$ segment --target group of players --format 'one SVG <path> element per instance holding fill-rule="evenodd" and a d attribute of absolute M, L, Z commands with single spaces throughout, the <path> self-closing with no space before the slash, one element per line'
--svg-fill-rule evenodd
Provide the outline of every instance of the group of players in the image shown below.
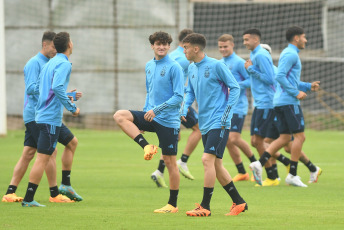
<path fill-rule="evenodd" d="M 121 129 L 144 149 L 144 160 L 151 160 L 159 148 L 147 142 L 143 135 L 144 131 L 156 132 L 162 153 L 158 168 L 151 176 L 158 187 L 167 187 L 163 175 L 166 166 L 169 173 L 170 196 L 167 205 L 153 211 L 157 213 L 178 213 L 177 201 L 180 178 L 178 171 L 187 178 L 194 179 L 187 167 L 187 160 L 201 138 L 204 149 L 202 160 L 204 168 L 204 188 L 202 202 L 194 209 L 186 212 L 187 216 L 211 216 L 210 203 L 214 188 L 216 177 L 233 201 L 228 215 L 237 215 L 247 210 L 248 206 L 235 187 L 233 181 L 251 180 L 241 161 L 239 149 L 251 160 L 250 168 L 253 173 L 253 179 L 257 182 L 257 186 L 275 186 L 279 184 L 276 159 L 286 166 L 288 173 L 286 180 L 287 184 L 300 187 L 307 187 L 297 175 L 297 164 L 300 159 L 310 170 L 310 183 L 316 182 L 322 170 L 313 164 L 302 151 L 302 145 L 305 139 L 303 114 L 299 104 L 307 96 L 306 91 L 315 91 L 319 89 L 319 81 L 308 83 L 300 81 L 301 63 L 298 52 L 305 47 L 307 41 L 303 28 L 294 25 L 286 30 L 287 48 L 281 53 L 278 67 L 273 65 L 270 45 L 260 44 L 261 34 L 258 29 L 248 29 L 243 34 L 243 43 L 251 52 L 249 60 L 245 61 L 234 53 L 234 38 L 228 34 L 221 35 L 218 40 L 218 48 L 223 57 L 220 61 L 209 57 L 203 52 L 206 45 L 206 37 L 189 29 L 182 30 L 179 35 L 179 47 L 168 55 L 172 39 L 169 34 L 161 31 L 150 35 L 149 40 L 155 57 L 146 64 L 146 100 L 143 111 L 119 110 L 114 115 L 114 119 Z M 260 159 L 256 160 L 249 146 L 240 136 L 248 106 L 246 88 L 251 88 L 254 104 L 254 110 L 251 123 L 251 143 L 258 151 Z M 176 160 L 180 124 L 193 129 L 180 160 Z M 232 179 L 221 162 L 226 145 L 239 173 Z M 290 159 L 277 152 L 284 147 L 291 155 Z M 268 178 L 262 182 L 262 169 L 265 165 Z M 198 107 L 198 115 L 191 106 L 196 99 Z"/>
<path fill-rule="evenodd" d="M 302 145 L 305 139 L 303 114 L 298 102 L 307 96 L 305 92 L 318 90 L 320 82 L 306 83 L 300 81 L 301 63 L 297 52 L 305 47 L 306 42 L 305 31 L 300 27 L 294 26 L 287 29 L 286 36 L 289 45 L 281 54 L 278 67 L 273 66 L 270 46 L 260 43 L 261 35 L 258 29 L 249 29 L 243 33 L 243 43 L 251 52 L 249 60 L 245 61 L 234 53 L 234 38 L 228 34 L 221 35 L 218 40 L 218 48 L 223 57 L 220 61 L 205 55 L 206 39 L 202 34 L 195 33 L 189 29 L 182 30 L 179 35 L 179 47 L 168 55 L 172 38 L 167 32 L 156 32 L 148 37 L 155 57 L 145 65 L 147 97 L 143 111 L 119 110 L 114 115 L 114 119 L 120 128 L 144 149 L 144 160 L 151 160 L 158 150 L 157 146 L 148 143 L 142 135 L 144 131 L 157 133 L 162 153 L 158 169 L 150 176 L 159 187 L 167 187 L 163 175 L 166 166 L 169 173 L 170 196 L 167 205 L 153 212 L 157 213 L 178 213 L 177 201 L 180 179 L 179 172 L 188 179 L 194 179 L 187 167 L 188 159 L 202 137 L 204 149 L 202 160 L 204 168 L 204 189 L 202 202 L 194 209 L 185 213 L 189 216 L 211 216 L 210 203 L 214 188 L 216 177 L 233 201 L 228 215 L 236 215 L 248 209 L 248 205 L 238 192 L 233 182 L 251 180 L 242 163 L 239 149 L 249 158 L 253 177 L 258 186 L 274 186 L 279 184 L 276 159 L 280 161 L 287 167 L 288 173 L 286 183 L 294 186 L 307 187 L 297 175 L 297 164 L 300 159 L 311 171 L 310 183 L 316 182 L 322 170 L 313 164 L 302 151 Z M 66 93 L 71 72 L 71 64 L 68 59 L 73 49 L 73 44 L 68 33 L 45 32 L 42 41 L 42 50 L 35 56 L 29 60 L 24 69 L 25 85 L 25 96 L 23 117 L 26 128 L 23 154 L 15 167 L 11 182 L 6 193 L 2 198 L 2 202 L 22 202 L 23 207 L 44 207 L 33 199 L 44 171 L 46 171 L 50 189 L 50 202 L 73 202 L 83 200 L 71 186 L 70 177 L 73 159 L 78 141 L 62 121 L 64 107 L 76 117 L 80 111 L 73 102 L 82 97 L 82 93 L 75 90 Z M 258 151 L 261 158 L 257 161 L 248 144 L 241 137 L 241 132 L 248 109 L 247 88 L 251 88 L 255 108 L 252 116 L 251 127 L 251 143 Z M 18 197 L 15 193 L 28 165 L 37 150 L 37 157 L 30 173 L 29 184 L 24 198 Z M 177 161 L 176 157 L 181 123 L 192 130 L 181 158 Z M 56 145 L 57 141 L 65 146 L 62 158 L 62 183 L 58 189 L 56 181 Z M 232 179 L 221 162 L 226 145 L 239 173 Z M 283 147 L 292 154 L 290 160 L 277 151 Z M 268 178 L 262 182 L 262 169 L 265 165 Z M 196 99 L 198 106 L 198 114 L 191 106 Z"/>

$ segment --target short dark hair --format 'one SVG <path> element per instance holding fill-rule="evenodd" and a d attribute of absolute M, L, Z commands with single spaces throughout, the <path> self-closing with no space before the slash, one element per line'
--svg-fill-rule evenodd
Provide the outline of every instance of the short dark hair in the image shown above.
<path fill-rule="evenodd" d="M 184 38 L 188 35 L 195 32 L 192 31 L 194 30 L 188 29 L 184 29 L 181 31 L 180 32 L 178 36 L 179 42 L 182 42 Z"/>
<path fill-rule="evenodd" d="M 197 33 L 194 33 L 187 35 L 183 40 L 182 42 L 185 43 L 189 43 L 193 45 L 199 45 L 201 49 L 204 49 L 206 46 L 206 39 L 204 35 Z"/>
<path fill-rule="evenodd" d="M 53 41 L 53 40 L 56 35 L 56 33 L 51 31 L 48 31 L 44 32 L 44 33 L 42 37 L 42 43 L 45 41 Z"/>
<path fill-rule="evenodd" d="M 55 48 L 56 48 L 57 53 L 63 53 L 67 50 L 69 42 L 70 42 L 70 37 L 69 33 L 65 32 L 61 32 L 57 34 L 56 35 L 53 40 Z"/>
<path fill-rule="evenodd" d="M 243 35 L 248 34 L 252 35 L 256 35 L 260 38 L 261 38 L 261 34 L 260 30 L 259 30 L 255 28 L 253 28 L 246 30 L 243 34 Z"/>
<path fill-rule="evenodd" d="M 173 40 L 172 39 L 171 35 L 165 32 L 159 31 L 160 32 L 155 32 L 155 33 L 149 36 L 149 40 L 152 46 L 156 41 L 160 41 L 163 44 L 171 44 Z"/>
<path fill-rule="evenodd" d="M 288 42 L 291 42 L 293 40 L 294 36 L 299 35 L 301 35 L 305 33 L 303 28 L 298 26 L 292 26 L 288 28 L 286 32 L 286 38 Z"/>

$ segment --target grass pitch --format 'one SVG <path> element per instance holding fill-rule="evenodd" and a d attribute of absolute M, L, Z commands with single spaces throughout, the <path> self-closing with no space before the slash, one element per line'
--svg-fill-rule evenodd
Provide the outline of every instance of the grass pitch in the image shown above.
<path fill-rule="evenodd" d="M 186 217 L 185 212 L 194 208 L 194 203 L 201 202 L 203 190 L 202 144 L 200 143 L 188 162 L 189 169 L 196 179 L 192 182 L 182 176 L 178 203 L 179 209 L 178 214 L 156 214 L 152 211 L 163 206 L 168 202 L 169 189 L 157 188 L 150 178 L 151 173 L 157 168 L 159 156 L 155 156 L 152 161 L 144 161 L 142 149 L 122 132 L 117 131 L 72 130 L 79 140 L 79 145 L 75 156 L 71 179 L 72 184 L 76 191 L 84 198 L 83 202 L 68 204 L 57 204 L 49 203 L 49 190 L 45 175 L 36 193 L 35 200 L 48 206 L 44 208 L 22 208 L 19 203 L 0 203 L 0 229 L 167 229 L 344 229 L 344 191 L 343 148 L 344 132 L 320 131 L 306 130 L 307 139 L 303 149 L 313 163 L 322 168 L 323 172 L 318 182 L 306 188 L 298 188 L 285 185 L 286 170 L 282 164 L 278 164 L 281 183 L 278 187 L 255 187 L 253 182 L 237 182 L 236 187 L 247 202 L 249 207 L 248 211 L 237 216 L 225 216 L 231 205 L 231 200 L 217 181 L 211 204 L 212 216 L 207 218 Z M 11 178 L 13 169 L 22 152 L 24 131 L 9 131 L 7 138 L 0 138 L 0 189 L 1 197 L 6 191 Z M 226 151 L 224 158 L 224 165 L 233 176 L 238 172 Z M 298 172 L 304 183 L 309 180 L 309 170 L 300 162 Z M 28 181 L 28 171 L 15 193 L 20 196 L 24 196 Z M 57 159 L 58 181 L 61 181 L 61 164 L 60 157 L 64 147 L 58 144 L 58 155 Z M 179 149 L 178 159 L 185 145 L 189 132 L 183 129 Z M 148 133 L 144 135 L 150 143 L 158 144 L 155 134 Z M 249 160 L 242 155 L 246 170 L 248 170 Z M 242 135 L 245 139 L 249 140 L 249 133 L 245 130 Z M 166 169 L 165 179 L 168 184 L 168 174 Z"/>

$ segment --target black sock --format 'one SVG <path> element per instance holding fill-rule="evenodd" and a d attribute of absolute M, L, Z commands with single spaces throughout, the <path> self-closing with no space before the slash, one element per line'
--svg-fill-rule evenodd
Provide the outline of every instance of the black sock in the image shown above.
<path fill-rule="evenodd" d="M 297 174 L 297 168 L 298 162 L 292 161 L 290 161 L 290 172 L 289 173 L 294 176 L 298 175 Z"/>
<path fill-rule="evenodd" d="M 158 170 L 162 173 L 164 173 L 165 165 L 164 160 L 160 160 L 159 163 Z"/>
<path fill-rule="evenodd" d="M 177 207 L 177 202 L 178 194 L 179 190 L 170 190 L 170 195 L 168 203 L 169 204 L 175 207 Z"/>
<path fill-rule="evenodd" d="M 232 180 L 230 183 L 222 187 L 224 188 L 231 198 L 233 202 L 233 203 L 240 204 L 245 203 L 245 202 L 238 192 Z"/>
<path fill-rule="evenodd" d="M 32 202 L 36 191 L 38 187 L 38 185 L 36 184 L 34 184 L 30 182 L 29 181 L 28 186 L 25 197 L 24 196 L 24 201 L 27 202 Z"/>
<path fill-rule="evenodd" d="M 265 168 L 267 175 L 268 178 L 272 180 L 275 180 L 276 178 L 276 177 L 273 167 L 268 167 L 270 168 Z"/>
<path fill-rule="evenodd" d="M 148 143 L 144 137 L 143 138 L 142 134 L 140 134 L 134 138 L 135 143 L 136 141 L 143 149 L 147 144 L 148 146 Z"/>
<path fill-rule="evenodd" d="M 256 161 L 256 159 L 254 155 L 252 155 L 249 159 L 251 163 L 255 161 Z"/>
<path fill-rule="evenodd" d="M 246 174 L 246 173 L 243 163 L 242 162 L 236 165 L 238 172 L 238 173 L 245 174 Z"/>
<path fill-rule="evenodd" d="M 310 160 L 308 163 L 304 163 L 310 171 L 311 172 L 316 172 L 316 169 L 315 164 L 314 166 Z"/>
<path fill-rule="evenodd" d="M 209 210 L 210 210 L 210 202 L 213 194 L 214 188 L 215 187 L 210 188 L 206 187 L 204 187 L 203 199 L 201 203 L 201 206 L 206 209 Z"/>
<path fill-rule="evenodd" d="M 259 160 L 262 166 L 264 167 L 265 163 L 268 161 L 271 156 L 268 152 L 265 151 L 262 156 L 261 156 Z"/>
<path fill-rule="evenodd" d="M 278 177 L 279 179 L 278 169 L 277 168 L 277 164 L 273 164 L 272 166 L 274 173 L 277 179 Z"/>
<path fill-rule="evenodd" d="M 290 159 L 281 154 L 280 155 L 280 156 L 276 159 L 285 165 L 286 166 L 288 166 L 290 163 Z"/>
<path fill-rule="evenodd" d="M 51 197 L 55 197 L 59 195 L 59 191 L 57 186 L 52 187 L 48 188 L 50 189 L 50 195 Z"/>
<path fill-rule="evenodd" d="M 6 196 L 8 194 L 15 193 L 17 188 L 17 186 L 11 185 L 10 184 L 6 193 Z"/>
<path fill-rule="evenodd" d="M 70 186 L 71 185 L 70 181 L 70 177 L 71 171 L 69 170 L 62 170 L 62 182 L 60 182 L 64 185 Z"/>
<path fill-rule="evenodd" d="M 189 156 L 184 154 L 182 154 L 181 159 L 182 162 L 187 163 Z"/>

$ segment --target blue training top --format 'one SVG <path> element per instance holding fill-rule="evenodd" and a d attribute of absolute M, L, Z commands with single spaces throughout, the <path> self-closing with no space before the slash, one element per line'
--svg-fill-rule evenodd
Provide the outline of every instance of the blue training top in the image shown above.
<path fill-rule="evenodd" d="M 274 84 L 274 77 L 273 62 L 271 56 L 268 51 L 264 49 L 259 45 L 250 53 L 250 58 L 253 64 L 246 69 L 250 75 L 251 83 L 251 89 L 254 100 L 254 106 L 259 109 L 268 109 L 273 108 L 273 99 L 275 91 Z"/>
<path fill-rule="evenodd" d="M 61 127 L 62 122 L 63 112 L 63 106 L 69 111 L 73 113 L 75 112 L 77 108 L 75 104 L 71 102 L 67 96 L 66 92 L 69 82 L 72 66 L 68 59 L 66 55 L 62 53 L 57 53 L 57 55 L 48 62 L 44 67 L 41 72 L 39 76 L 39 97 L 36 109 L 36 115 L 35 119 L 37 123 L 44 123 Z"/>
<path fill-rule="evenodd" d="M 183 72 L 181 66 L 175 61 L 170 58 L 167 54 L 163 59 L 159 60 L 153 59 L 146 64 L 145 72 L 146 74 L 146 88 L 147 92 L 145 105 L 143 111 L 146 112 L 153 109 L 156 116 L 153 120 L 166 127 L 173 128 L 180 128 L 180 121 L 179 112 L 183 98 L 184 87 L 183 82 Z"/>
<path fill-rule="evenodd" d="M 188 68 L 190 64 L 190 63 L 189 59 L 188 61 L 184 53 L 184 48 L 180 46 L 179 45 L 176 49 L 169 54 L 170 58 L 178 62 L 178 64 L 182 67 L 184 75 L 184 86 L 187 82 L 187 74 Z"/>
<path fill-rule="evenodd" d="M 187 91 L 184 101 L 182 116 L 186 116 L 188 108 L 194 101 L 196 98 L 199 108 L 199 125 L 202 135 L 213 129 L 219 129 L 223 127 L 229 129 L 231 125 L 231 120 L 233 112 L 231 109 L 237 102 L 239 98 L 240 90 L 239 85 L 225 64 L 220 61 L 206 56 L 199 62 L 190 64 L 188 71 L 188 75 L 189 77 Z"/>
<path fill-rule="evenodd" d="M 295 45 L 289 44 L 282 52 L 280 56 L 276 78 L 277 83 L 277 89 L 276 93 L 274 97 L 274 106 L 293 105 L 299 105 L 300 101 L 295 97 L 299 94 L 299 90 L 306 92 L 311 89 L 311 83 L 301 82 L 300 79 L 301 71 L 302 67 L 300 59 L 298 54 L 299 50 Z"/>
<path fill-rule="evenodd" d="M 251 86 L 250 85 L 250 81 L 249 76 L 244 66 L 245 60 L 240 57 L 234 52 L 229 56 L 228 57 L 224 57 L 220 60 L 222 61 L 226 64 L 233 75 L 239 84 L 240 88 L 240 94 L 238 102 L 232 109 L 234 114 L 245 115 L 247 114 L 248 108 L 248 101 L 246 93 L 246 89 Z"/>
<path fill-rule="evenodd" d="M 24 100 L 23 119 L 25 124 L 30 122 L 35 121 L 35 110 L 37 103 L 38 98 L 38 94 L 35 94 L 35 89 L 37 81 L 38 81 L 39 75 L 43 67 L 49 60 L 50 59 L 45 56 L 39 52 L 39 53 L 30 59 L 26 64 L 24 68 L 25 93 Z"/>

